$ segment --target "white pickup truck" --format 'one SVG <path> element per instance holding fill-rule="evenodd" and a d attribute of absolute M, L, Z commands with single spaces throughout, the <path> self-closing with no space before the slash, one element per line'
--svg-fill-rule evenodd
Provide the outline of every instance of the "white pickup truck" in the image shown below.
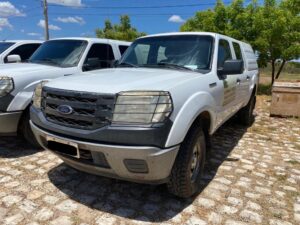
<path fill-rule="evenodd" d="M 84 75 L 57 79 L 47 83 L 41 83 L 36 90 L 33 106 L 31 108 L 31 126 L 39 143 L 56 154 L 67 164 L 77 169 L 90 173 L 144 183 L 167 183 L 170 192 L 181 197 L 188 197 L 198 192 L 210 136 L 226 121 L 237 113 L 241 124 L 250 125 L 253 120 L 253 110 L 255 105 L 258 80 L 258 69 L 255 55 L 250 45 L 223 35 L 212 33 L 198 32 L 194 33 L 172 33 L 148 36 L 136 40 L 126 52 L 116 68 L 90 72 Z"/>
<path fill-rule="evenodd" d="M 5 41 L 0 41 L 0 64 L 8 63 L 23 62 L 24 62 L 30 58 L 31 56 L 36 50 L 43 42 L 44 41 L 34 40 L 9 40 Z"/>
<path fill-rule="evenodd" d="M 41 80 L 47 80 L 59 77 L 68 76 L 83 72 L 111 67 L 114 61 L 120 58 L 122 54 L 127 49 L 130 44 L 129 42 L 118 41 L 105 39 L 87 38 L 63 38 L 48 41 L 41 45 L 26 63 L 6 64 L 0 66 L 0 135 L 8 135 L 17 133 L 19 130 L 30 143 L 35 144 L 35 140 L 30 128 L 29 121 L 29 106 L 31 102 L 33 93 L 36 86 Z"/>

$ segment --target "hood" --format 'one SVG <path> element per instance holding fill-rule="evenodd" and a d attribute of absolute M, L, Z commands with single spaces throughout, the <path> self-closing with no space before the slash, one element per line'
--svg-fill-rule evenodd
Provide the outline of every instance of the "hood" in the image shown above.
<path fill-rule="evenodd" d="M 100 70 L 69 77 L 60 78 L 52 81 L 45 86 L 60 89 L 87 92 L 108 93 L 118 93 L 122 91 L 143 90 L 157 90 L 168 91 L 172 88 L 194 78 L 202 75 L 199 73 L 188 71 L 179 71 L 166 69 L 134 68 L 117 68 L 113 69 L 108 69 Z"/>
<path fill-rule="evenodd" d="M 27 63 L 13 63 L 9 64 L 4 64 L 0 66 L 0 76 L 8 76 L 14 78 L 18 77 L 20 75 L 24 76 L 24 73 L 33 73 L 45 71 L 45 70 L 50 71 L 55 71 L 60 69 L 62 68 L 52 66 L 39 64 Z"/>

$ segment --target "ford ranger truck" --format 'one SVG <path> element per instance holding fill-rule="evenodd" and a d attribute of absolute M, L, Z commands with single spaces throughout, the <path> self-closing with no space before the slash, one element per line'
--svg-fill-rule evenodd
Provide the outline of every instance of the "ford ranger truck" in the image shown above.
<path fill-rule="evenodd" d="M 22 62 L 26 62 L 31 56 L 38 48 L 43 42 L 44 41 L 36 40 L 8 40 L 6 41 L 0 41 L 0 64 L 11 63 Z"/>
<path fill-rule="evenodd" d="M 55 78 L 73 75 L 77 73 L 90 71 L 110 67 L 113 63 L 113 61 L 119 59 L 130 44 L 129 42 L 125 42 L 105 39 L 77 38 L 65 38 L 61 39 L 56 39 L 48 41 L 41 45 L 26 63 L 22 63 L 4 64 L 0 66 L 0 135 L 5 136 L 18 133 L 22 134 L 31 144 L 35 145 L 37 144 L 35 140 L 29 124 L 29 107 L 31 103 L 33 93 L 36 86 L 42 80 L 47 80 Z"/>
<path fill-rule="evenodd" d="M 68 165 L 79 170 L 94 174 L 137 182 L 157 184 L 166 183 L 170 192 L 180 197 L 188 197 L 198 192 L 200 188 L 200 182 L 211 135 L 227 120 L 237 114 L 241 124 L 250 125 L 253 120 L 253 110 L 255 105 L 258 71 L 255 54 L 249 44 L 219 34 L 198 32 L 200 33 L 171 33 L 148 36 L 136 40 L 128 49 L 119 62 L 117 67 L 66 78 L 60 78 L 47 83 L 40 83 L 35 92 L 34 102 L 31 111 L 31 125 L 38 142 L 45 148 L 55 153 Z"/>

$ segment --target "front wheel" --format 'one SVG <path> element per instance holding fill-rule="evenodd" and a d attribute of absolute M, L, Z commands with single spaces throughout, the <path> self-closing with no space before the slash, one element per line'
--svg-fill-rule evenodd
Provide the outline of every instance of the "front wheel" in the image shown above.
<path fill-rule="evenodd" d="M 200 190 L 200 181 L 204 168 L 206 148 L 204 132 L 203 131 L 202 126 L 193 126 L 190 130 L 181 146 L 173 167 L 171 172 L 170 179 L 167 185 L 169 192 L 179 197 L 186 198 L 190 197 L 196 193 Z"/>
<path fill-rule="evenodd" d="M 30 124 L 29 122 L 30 118 L 29 110 L 24 111 L 24 112 L 19 125 L 19 134 L 31 145 L 36 148 L 40 148 L 41 147 L 37 141 L 31 129 Z"/>

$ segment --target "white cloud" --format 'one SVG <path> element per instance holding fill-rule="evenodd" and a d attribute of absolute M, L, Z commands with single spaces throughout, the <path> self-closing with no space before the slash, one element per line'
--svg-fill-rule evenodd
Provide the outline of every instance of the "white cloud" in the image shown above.
<path fill-rule="evenodd" d="M 9 23 L 8 19 L 4 18 L 0 18 L 0 31 L 4 28 L 8 28 L 12 29 L 14 27 Z"/>
<path fill-rule="evenodd" d="M 41 34 L 32 32 L 31 33 L 27 33 L 28 36 L 41 36 Z"/>
<path fill-rule="evenodd" d="M 50 30 L 61 30 L 61 28 L 55 25 L 50 24 L 48 25 L 49 29 Z M 37 25 L 42 28 L 45 28 L 45 20 L 43 20 L 41 19 Z"/>
<path fill-rule="evenodd" d="M 78 7 L 83 6 L 81 2 L 81 0 L 48 0 L 48 3 L 53 4 L 61 5 L 65 6 Z"/>
<path fill-rule="evenodd" d="M 170 22 L 178 23 L 182 23 L 186 21 L 180 17 L 182 16 L 177 15 L 173 15 L 167 20 Z"/>
<path fill-rule="evenodd" d="M 4 2 L 0 2 L 0 17 L 4 17 L 19 16 L 25 16 L 25 14 L 24 14 L 13 5 L 9 2 L 8 1 Z"/>
<path fill-rule="evenodd" d="M 81 25 L 85 24 L 85 20 L 81 17 L 76 16 L 74 17 L 59 17 L 55 20 L 63 23 L 76 23 Z"/>

